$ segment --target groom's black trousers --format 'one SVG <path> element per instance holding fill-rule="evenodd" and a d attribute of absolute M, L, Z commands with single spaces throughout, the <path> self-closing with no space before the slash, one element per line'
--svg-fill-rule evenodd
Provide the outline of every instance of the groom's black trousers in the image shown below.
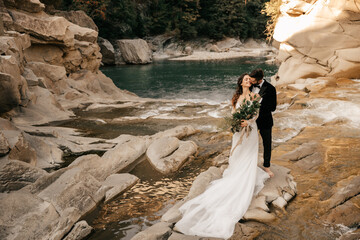
<path fill-rule="evenodd" d="M 264 161 L 263 166 L 266 167 L 270 167 L 271 152 L 272 144 L 272 128 L 268 128 L 270 129 L 261 129 L 259 130 L 263 141 L 263 147 L 264 151 L 263 155 Z"/>

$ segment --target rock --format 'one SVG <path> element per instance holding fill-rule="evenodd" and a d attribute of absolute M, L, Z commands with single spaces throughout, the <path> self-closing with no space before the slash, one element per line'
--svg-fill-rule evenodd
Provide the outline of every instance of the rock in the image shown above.
<path fill-rule="evenodd" d="M 294 164 L 306 171 L 311 172 L 316 171 L 320 165 L 324 162 L 323 158 L 319 152 L 315 152 L 314 154 L 307 156 L 299 160 Z"/>
<path fill-rule="evenodd" d="M 23 75 L 25 78 L 29 87 L 34 86 L 38 86 L 39 84 L 39 78 L 35 75 L 31 69 L 25 68 L 24 71 Z"/>
<path fill-rule="evenodd" d="M 79 240 L 83 239 L 90 234 L 93 229 L 92 227 L 88 225 L 88 223 L 84 220 L 83 220 L 76 223 L 73 228 L 70 232 L 71 233 L 67 234 L 65 238 L 62 239 L 64 240 Z"/>
<path fill-rule="evenodd" d="M 190 125 L 181 125 L 174 128 L 166 130 L 162 132 L 157 133 L 151 136 L 146 139 L 147 143 L 147 147 L 148 146 L 155 140 L 160 138 L 169 137 L 175 137 L 179 139 L 192 135 L 200 131 L 198 130 L 197 130 L 193 127 Z"/>
<path fill-rule="evenodd" d="M 212 45 L 209 50 L 211 52 L 221 52 L 221 51 L 217 45 Z"/>
<path fill-rule="evenodd" d="M 262 44 L 255 40 L 251 38 L 249 39 L 248 39 L 245 41 L 243 46 L 246 48 L 262 48 L 263 46 Z"/>
<path fill-rule="evenodd" d="M 29 62 L 26 66 L 28 69 L 32 70 L 34 74 L 38 77 L 43 77 L 45 81 L 46 88 L 53 91 L 58 94 L 63 93 L 65 88 L 67 87 L 65 80 L 66 78 L 66 71 L 65 67 L 61 66 L 52 65 L 40 62 Z"/>
<path fill-rule="evenodd" d="M 357 227 L 357 226 L 360 221 L 360 210 L 358 206 L 359 206 L 360 202 L 360 197 L 359 195 L 350 199 L 344 203 L 340 205 L 337 206 L 331 210 L 329 215 L 325 215 L 324 219 L 327 223 L 336 224 L 338 225 L 341 224 L 351 228 Z"/>
<path fill-rule="evenodd" d="M 110 187 L 110 189 L 106 191 L 105 196 L 105 203 L 109 201 L 118 195 L 124 192 L 128 189 L 132 187 L 134 185 L 139 181 L 139 178 L 131 174 L 127 173 L 124 173 L 120 174 L 113 174 L 106 178 L 106 180 L 101 184 L 106 187 Z"/>
<path fill-rule="evenodd" d="M 115 51 L 113 45 L 106 39 L 99 37 L 98 39 L 98 43 L 101 49 L 102 59 L 102 63 L 104 63 L 106 65 L 115 65 Z"/>
<path fill-rule="evenodd" d="M 74 37 L 76 40 L 89 42 L 94 43 L 97 41 L 98 33 L 98 32 L 92 29 L 83 27 L 80 26 L 75 24 L 71 24 L 68 28 L 68 30 L 72 32 L 74 35 Z"/>
<path fill-rule="evenodd" d="M 116 43 L 121 53 L 121 55 L 125 62 L 131 64 L 144 64 L 151 63 L 152 61 L 152 52 L 149 47 L 146 41 L 141 39 L 136 39 L 132 40 L 117 40 Z"/>
<path fill-rule="evenodd" d="M 336 84 L 337 86 L 342 88 L 343 87 L 348 87 L 352 86 L 355 82 L 347 78 L 340 78 L 336 79 Z"/>
<path fill-rule="evenodd" d="M 272 214 L 262 210 L 258 209 L 252 209 L 250 210 L 249 210 L 244 214 L 243 219 L 248 220 L 253 220 L 261 222 L 270 222 L 275 220 L 275 216 Z"/>
<path fill-rule="evenodd" d="M 9 159 L 18 160 L 28 163 L 34 166 L 36 165 L 37 160 L 36 151 L 31 147 L 29 143 L 25 138 L 23 134 L 20 134 L 18 140 L 15 145 L 11 150 L 9 154 Z"/>
<path fill-rule="evenodd" d="M 346 233 L 339 237 L 339 240 L 356 240 L 360 239 L 360 231 L 358 228 L 357 230 L 349 232 Z"/>
<path fill-rule="evenodd" d="M 47 172 L 41 169 L 24 162 L 16 160 L 2 160 L 0 163 L 0 192 L 11 191 L 18 190 L 34 182 L 41 177 L 47 176 L 48 174 Z"/>
<path fill-rule="evenodd" d="M 38 0 L 15 0 L 11 1 L 7 0 L 9 1 L 4 1 L 6 7 L 12 7 L 16 8 L 32 13 L 37 13 L 42 11 L 45 9 L 45 5 Z"/>
<path fill-rule="evenodd" d="M 170 238 L 169 236 L 168 240 L 200 240 L 201 238 L 201 237 L 186 235 L 181 234 L 176 232 L 172 232 Z"/>
<path fill-rule="evenodd" d="M 56 10 L 54 13 L 54 15 L 59 16 L 61 16 L 65 18 L 69 21 L 75 24 L 85 28 L 89 28 L 98 32 L 99 31 L 98 28 L 94 22 L 85 12 L 81 10 L 73 11 L 60 11 Z"/>
<path fill-rule="evenodd" d="M 7 9 L 12 16 L 12 22 L 4 22 L 5 27 L 9 30 L 27 33 L 35 38 L 32 39 L 32 41 L 42 43 L 44 42 L 58 44 L 68 46 L 74 46 L 74 34 L 67 28 L 72 24 L 63 17 L 51 16 L 39 18 L 38 17 L 16 11 Z"/>
<path fill-rule="evenodd" d="M 240 223 L 236 223 L 233 236 L 228 240 L 234 240 L 241 239 L 246 240 L 255 239 L 260 233 L 257 228 L 250 227 L 245 224 Z"/>
<path fill-rule="evenodd" d="M 255 209 L 259 209 L 263 210 L 267 212 L 269 212 L 269 209 L 266 203 L 266 196 L 256 196 L 251 202 L 250 206 L 249 206 L 248 210 Z"/>
<path fill-rule="evenodd" d="M 306 84 L 288 84 L 287 87 L 288 89 L 293 90 L 297 90 L 306 92 Z"/>
<path fill-rule="evenodd" d="M 283 197 L 279 197 L 273 201 L 272 204 L 274 206 L 281 209 L 284 209 L 287 204 L 287 202 Z"/>
<path fill-rule="evenodd" d="M 179 208 L 185 203 L 184 199 L 180 201 L 179 201 L 173 206 L 162 216 L 161 221 L 170 223 L 174 223 L 180 220 L 182 216 L 181 211 L 180 213 Z"/>
<path fill-rule="evenodd" d="M 70 166 L 76 166 L 86 171 L 100 181 L 104 181 L 107 177 L 111 175 L 119 172 L 127 168 L 137 160 L 145 153 L 146 149 L 145 141 L 141 137 L 131 136 L 125 141 L 117 144 L 117 146 L 112 149 L 107 151 L 101 158 L 97 155 L 92 154 L 83 156 L 76 159 Z"/>
<path fill-rule="evenodd" d="M 360 64 L 359 53 L 360 40 L 356 38 L 359 26 L 357 22 L 360 11 L 355 2 L 344 4 L 338 4 L 338 0 L 331 0 L 326 3 L 317 1 L 310 3 L 300 0 L 293 0 L 282 3 L 280 10 L 281 14 L 276 24 L 273 37 L 276 41 L 280 43 L 278 59 L 282 62 L 278 72 L 278 84 L 285 84 L 294 83 L 296 79 L 307 77 L 327 76 L 351 78 L 360 78 L 360 73 L 355 69 L 359 69 Z"/>
<path fill-rule="evenodd" d="M 221 50 L 229 49 L 234 47 L 238 47 L 238 46 L 242 45 L 241 41 L 234 38 L 225 38 L 224 40 L 216 42 L 216 46 Z"/>
<path fill-rule="evenodd" d="M 193 53 L 193 49 L 189 46 L 187 46 L 187 48 L 186 46 L 184 50 L 185 54 L 190 55 Z"/>
<path fill-rule="evenodd" d="M 61 214 L 72 209 L 72 213 L 71 214 L 76 220 L 87 213 L 94 208 L 97 204 L 105 195 L 105 190 L 99 181 L 98 181 L 86 171 L 78 167 L 74 167 L 67 170 L 61 175 L 50 185 L 40 192 L 37 196 L 46 201 L 51 203 L 55 208 L 57 212 Z"/>
<path fill-rule="evenodd" d="M 9 144 L 7 140 L 1 131 L 0 132 L 0 157 L 5 156 L 10 150 Z"/>
<path fill-rule="evenodd" d="M 329 199 L 325 201 L 327 205 L 330 209 L 335 207 L 341 204 L 347 200 L 348 199 L 359 194 L 360 190 L 360 175 L 355 176 L 353 175 L 348 178 L 342 180 L 337 183 L 336 188 L 333 188 L 332 193 L 333 191 L 333 194 Z"/>
<path fill-rule="evenodd" d="M 0 216 L 0 223 L 2 231 L 0 233 L 1 239 L 29 239 L 29 236 L 36 236 L 37 239 L 54 239 L 54 237 L 47 227 L 57 228 L 56 223 L 58 223 L 59 214 L 55 209 L 53 205 L 48 202 L 43 200 L 35 195 L 34 195 L 22 190 L 9 193 L 0 193 L 0 212 L 2 213 Z"/>
<path fill-rule="evenodd" d="M 289 174 L 290 170 L 284 167 L 278 165 L 272 164 L 271 169 L 275 176 L 267 180 L 264 187 L 258 194 L 258 196 L 265 196 L 266 198 L 266 202 L 268 203 L 272 202 L 278 198 L 278 197 L 282 197 L 285 192 L 286 192 L 293 196 L 296 194 L 296 184 L 293 180 L 293 177 Z"/>
<path fill-rule="evenodd" d="M 213 159 L 212 160 L 213 165 L 217 166 L 218 167 L 220 166 L 228 163 L 229 156 L 230 152 L 229 150 L 225 150 L 225 151 L 221 153 Z"/>
<path fill-rule="evenodd" d="M 131 240 L 153 240 L 164 239 L 168 239 L 171 233 L 171 229 L 170 227 L 172 224 L 167 223 L 163 222 L 159 222 L 154 225 L 135 235 Z"/>
<path fill-rule="evenodd" d="M 296 148 L 296 149 L 281 156 L 282 159 L 285 159 L 291 161 L 297 161 L 313 154 L 316 152 L 318 147 L 318 143 L 314 141 L 306 143 L 305 143 Z"/>
<path fill-rule="evenodd" d="M 27 62 L 40 62 L 49 64 L 54 65 L 59 65 L 63 64 L 64 60 L 63 58 L 64 54 L 64 53 L 63 49 L 59 46 L 53 45 L 42 45 L 34 44 L 27 48 L 24 52 L 25 58 Z M 26 75 L 23 76 L 27 79 Z M 23 74 L 24 74 L 28 74 L 24 72 Z M 27 69 L 30 70 L 32 69 Z"/>
<path fill-rule="evenodd" d="M 149 147 L 146 154 L 151 164 L 159 171 L 164 174 L 165 174 L 179 170 L 180 168 L 190 156 L 194 155 L 197 151 L 197 145 L 192 141 L 180 141 L 174 137 L 165 137 L 158 140 L 155 140 Z"/>
<path fill-rule="evenodd" d="M 197 176 L 192 185 L 186 198 L 186 200 L 189 200 L 199 195 L 204 192 L 211 181 L 221 178 L 222 174 L 221 170 L 218 168 L 214 167 L 210 167 L 209 169 L 204 172 L 203 172 Z"/>

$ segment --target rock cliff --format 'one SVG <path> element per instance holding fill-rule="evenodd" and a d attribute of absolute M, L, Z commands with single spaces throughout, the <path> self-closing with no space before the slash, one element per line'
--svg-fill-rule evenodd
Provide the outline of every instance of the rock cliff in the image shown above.
<path fill-rule="evenodd" d="M 281 14 L 276 25 L 273 38 L 279 43 L 279 54 L 277 58 L 281 63 L 278 73 L 277 84 L 282 84 L 293 83 L 298 79 L 302 78 L 331 77 L 360 78 L 360 38 L 360 2 L 347 0 L 309 1 L 305 0 L 290 0 L 283 3 L 280 8 Z"/>
<path fill-rule="evenodd" d="M 33 0 L 24 0 L 6 1 L 0 0 L 1 27 L 0 36 L 0 89 L 4 94 L 0 94 L 0 114 L 6 113 L 15 119 L 20 117 L 22 122 L 25 117 L 34 124 L 44 123 L 49 121 L 67 118 L 72 114 L 69 109 L 78 106 L 87 102 L 123 100 L 137 97 L 117 88 L 112 81 L 99 71 L 101 60 L 100 48 L 97 42 L 98 34 L 96 30 L 86 27 L 82 27 L 74 23 L 80 23 L 79 17 L 83 12 L 65 14 L 72 22 L 61 16 L 59 12 L 54 15 L 50 15 L 44 12 L 45 5 L 40 2 Z M 80 24 L 91 27 L 92 23 Z M 87 22 L 92 20 L 86 17 Z"/>

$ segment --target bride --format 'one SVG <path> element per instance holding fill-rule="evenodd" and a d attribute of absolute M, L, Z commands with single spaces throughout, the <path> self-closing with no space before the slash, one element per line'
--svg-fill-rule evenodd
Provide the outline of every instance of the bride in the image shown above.
<path fill-rule="evenodd" d="M 253 197 L 263 188 L 264 182 L 269 176 L 267 173 L 257 166 L 258 156 L 258 134 L 257 132 L 256 117 L 248 121 L 244 120 L 241 125 L 243 127 L 241 132 L 237 132 L 233 135 L 228 167 L 223 173 L 222 178 L 212 181 L 205 192 L 183 204 L 179 209 L 183 216 L 181 220 L 177 222 L 174 229 L 188 235 L 194 235 L 204 237 L 214 237 L 227 239 L 232 236 L 236 223 L 241 219 L 247 210 Z M 250 91 L 251 84 L 249 75 L 245 73 L 238 78 L 237 89 L 232 99 L 232 112 L 239 108 L 244 99 L 251 101 L 251 99 L 260 98 L 259 94 L 255 94 Z M 251 132 L 249 134 L 245 133 L 247 129 Z"/>

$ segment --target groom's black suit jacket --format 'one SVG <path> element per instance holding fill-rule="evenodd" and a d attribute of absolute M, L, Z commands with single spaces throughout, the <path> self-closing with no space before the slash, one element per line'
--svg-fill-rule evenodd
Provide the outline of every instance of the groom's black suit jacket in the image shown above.
<path fill-rule="evenodd" d="M 264 82 L 260 89 L 259 94 L 262 98 L 260 109 L 259 116 L 256 122 L 258 127 L 258 129 L 270 129 L 273 125 L 273 121 L 272 114 L 271 112 L 275 111 L 277 103 L 276 89 L 275 88 L 272 84 L 268 83 L 264 78 L 263 80 Z"/>

